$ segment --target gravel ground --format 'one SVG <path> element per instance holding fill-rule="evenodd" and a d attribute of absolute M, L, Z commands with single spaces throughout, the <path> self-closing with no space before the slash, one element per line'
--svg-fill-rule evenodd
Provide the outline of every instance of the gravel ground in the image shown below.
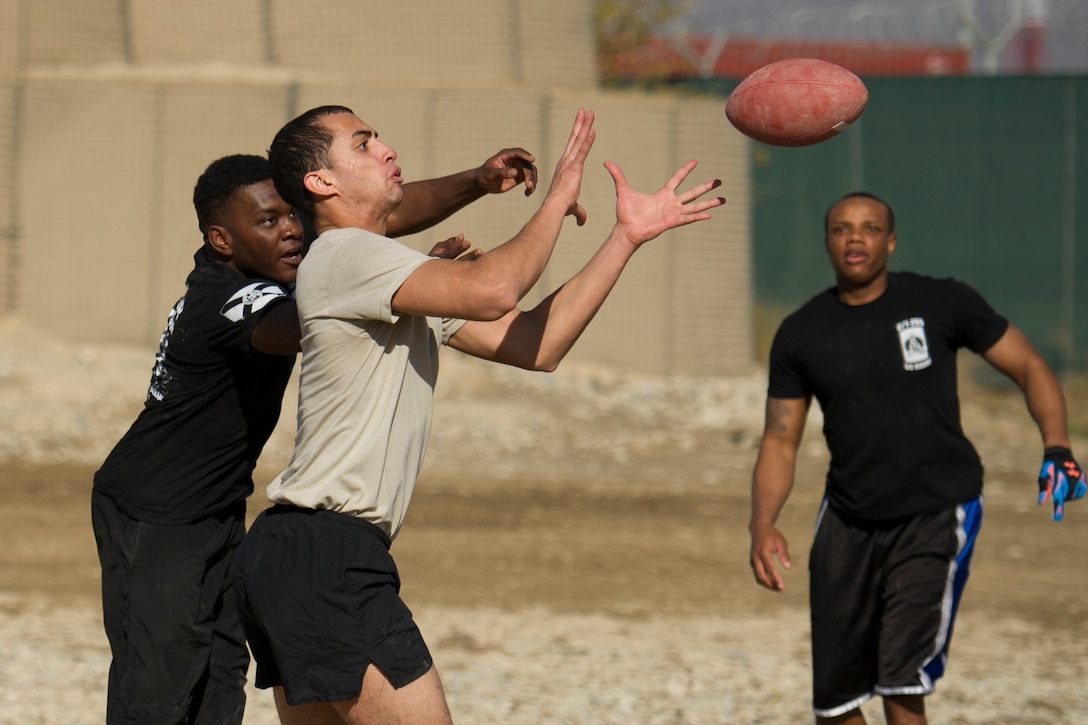
<path fill-rule="evenodd" d="M 412 606 L 434 652 L 456 721 L 463 723 L 585 723 L 809 723 L 808 619 L 800 592 L 783 607 L 761 592 L 744 611 L 638 612 L 626 615 L 611 608 L 570 611 L 543 600 L 502 608 L 454 606 L 439 599 L 417 599 Z M 424 474 L 437 490 L 477 492 L 529 478 L 538 486 L 578 486 L 588 492 L 622 491 L 624 495 L 735 490 L 735 505 L 741 507 L 762 423 L 764 373 L 727 379 L 656 378 L 573 364 L 550 376 L 507 370 L 452 355 L 444 357 L 432 444 Z M 958 622 L 952 669 L 929 704 L 931 723 L 1088 723 L 1088 653 L 1083 622 L 1088 585 L 1081 557 L 1088 528 L 1075 522 L 1057 534 L 1055 543 L 1075 566 L 1031 559 L 1033 548 L 995 536 L 983 543 L 991 558 L 978 562 L 980 608 Z M 0 320 L 0 475 L 21 466 L 77 465 L 92 472 L 138 411 L 150 370 L 152 350 L 125 346 L 71 345 L 11 319 Z M 101 723 L 109 656 L 93 591 L 71 593 L 57 586 L 0 588 L 0 725 Z M 1037 447 L 1021 400 L 1005 395 L 964 402 L 965 424 L 988 462 L 988 499 L 999 520 L 1032 519 L 1025 527 L 1053 537 L 1022 483 Z M 1054 622 L 983 596 L 991 579 L 998 593 L 1007 570 L 1009 595 L 1029 600 L 1035 571 L 1059 591 L 1067 621 Z M 291 391 L 283 418 L 260 469 L 273 473 L 286 462 L 294 429 Z M 10 547 L 27 561 L 67 546 L 88 548 L 89 530 L 72 539 L 31 538 Z M 276 723 L 268 693 L 251 691 L 245 725 Z M 801 453 L 818 479 L 824 454 L 815 414 Z M 692 541 L 710 540 L 713 530 L 692 520 Z M 871 723 L 884 722 L 876 702 L 865 708 Z M 737 590 L 756 591 L 747 574 L 736 578 Z M 802 581 L 804 566 L 795 566 L 794 581 Z"/>

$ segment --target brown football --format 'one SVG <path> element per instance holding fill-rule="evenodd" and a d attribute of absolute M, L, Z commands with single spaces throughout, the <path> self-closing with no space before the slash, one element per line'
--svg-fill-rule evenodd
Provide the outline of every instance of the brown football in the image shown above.
<path fill-rule="evenodd" d="M 765 144 L 790 147 L 808 146 L 829 139 L 846 129 L 860 116 L 868 101 L 868 91 L 859 77 L 847 69 L 830 62 L 808 58 L 796 58 L 774 62 L 751 73 L 734 89 L 727 101 L 725 110 L 727 118 L 742 133 Z"/>

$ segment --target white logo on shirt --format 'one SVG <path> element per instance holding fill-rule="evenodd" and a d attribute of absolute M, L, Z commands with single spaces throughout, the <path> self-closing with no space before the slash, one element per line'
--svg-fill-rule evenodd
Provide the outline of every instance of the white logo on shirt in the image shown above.
<path fill-rule="evenodd" d="M 164 330 L 160 337 L 160 345 L 155 360 L 148 392 L 148 398 L 153 398 L 160 401 L 166 397 L 169 384 L 171 380 L 171 376 L 164 364 L 171 337 L 175 328 L 175 323 L 184 310 L 185 298 L 181 297 L 171 310 Z"/>
<path fill-rule="evenodd" d="M 904 363 L 904 369 L 908 371 L 915 371 L 925 369 L 933 364 L 925 332 L 925 323 L 924 318 L 914 317 L 896 323 L 896 327 L 899 336 L 900 348 Z"/>
<path fill-rule="evenodd" d="M 254 282 L 236 291 L 219 312 L 231 322 L 239 322 L 251 314 L 262 309 L 275 299 L 287 297 L 287 293 L 278 284 L 267 282 Z"/>

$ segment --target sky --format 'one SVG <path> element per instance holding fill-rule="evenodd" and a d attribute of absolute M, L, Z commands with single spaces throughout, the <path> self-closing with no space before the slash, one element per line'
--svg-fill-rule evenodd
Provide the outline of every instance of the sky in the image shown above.
<path fill-rule="evenodd" d="M 1046 29 L 1043 73 L 1088 73 L 1088 0 L 690 0 L 694 9 L 681 26 L 702 31 L 721 31 L 731 35 L 821 38 L 825 39 L 959 44 L 963 25 L 959 19 L 961 5 L 967 5 L 975 19 L 974 60 L 977 72 L 986 72 L 985 48 L 996 52 L 1004 47 L 1001 33 L 1016 18 L 1016 11 L 1040 14 Z"/>

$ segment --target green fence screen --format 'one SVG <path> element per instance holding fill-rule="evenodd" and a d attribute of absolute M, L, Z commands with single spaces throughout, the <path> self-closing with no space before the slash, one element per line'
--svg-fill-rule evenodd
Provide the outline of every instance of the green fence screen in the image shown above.
<path fill-rule="evenodd" d="M 847 191 L 866 190 L 888 201 L 896 212 L 898 244 L 889 268 L 960 278 L 978 289 L 999 311 L 1020 326 L 1058 372 L 1088 372 L 1088 82 L 1088 76 L 1061 77 L 865 78 L 871 99 L 861 119 L 841 136 L 814 147 L 787 149 L 752 143 L 754 256 L 757 303 L 763 309 L 787 311 L 834 281 L 822 245 L 823 214 L 827 207 Z M 737 82 L 719 81 L 684 84 L 725 98 Z"/>

